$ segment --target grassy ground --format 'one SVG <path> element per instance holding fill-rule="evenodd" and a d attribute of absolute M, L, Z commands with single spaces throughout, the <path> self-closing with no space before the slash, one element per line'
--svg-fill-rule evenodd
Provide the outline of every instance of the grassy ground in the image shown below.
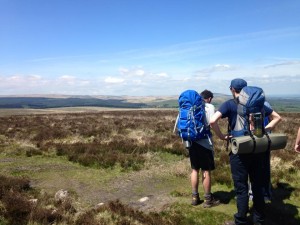
<path fill-rule="evenodd" d="M 75 112 L 34 115 L 26 115 L 20 114 L 12 116 L 6 115 L 0 118 L 0 175 L 20 179 L 28 178 L 30 189 L 22 189 L 13 196 L 25 196 L 19 205 L 25 204 L 32 199 L 38 199 L 38 205 L 30 211 L 21 211 L 9 199 L 3 198 L 16 188 L 16 180 L 1 188 L 0 211 L 0 224 L 21 224 L 17 217 L 24 216 L 24 224 L 92 224 L 194 224 L 217 225 L 231 219 L 236 210 L 236 205 L 229 168 L 228 157 L 224 143 L 215 139 L 216 169 L 212 174 L 213 180 L 212 191 L 220 198 L 223 204 L 210 209 L 204 209 L 201 205 L 194 207 L 190 205 L 191 197 L 189 176 L 190 166 L 186 153 L 178 137 L 171 133 L 177 111 L 164 111 L 154 110 L 136 111 L 100 112 Z M 300 156 L 292 152 L 295 128 L 300 125 L 299 114 L 284 114 L 284 121 L 279 129 L 290 137 L 286 149 L 272 152 L 272 183 L 274 191 L 274 201 L 267 205 L 267 225 L 288 224 L 295 225 L 300 223 L 299 209 L 300 205 L 300 174 L 298 170 L 300 163 Z M 70 204 L 54 202 L 54 194 L 61 189 L 67 190 L 70 194 Z M 115 154 L 109 155 L 109 149 Z M 203 196 L 202 187 L 199 194 Z M 98 203 L 104 203 L 100 208 Z M 224 122 L 222 129 L 226 127 Z"/>

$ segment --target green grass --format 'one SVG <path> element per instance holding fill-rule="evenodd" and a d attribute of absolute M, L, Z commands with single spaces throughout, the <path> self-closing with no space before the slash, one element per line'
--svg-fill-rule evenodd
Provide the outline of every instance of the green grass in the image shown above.
<path fill-rule="evenodd" d="M 225 206 L 221 206 L 223 205 L 218 206 L 213 209 L 205 209 L 201 207 L 203 206 L 196 206 L 198 207 L 187 205 L 189 204 L 175 203 L 171 208 L 169 213 L 173 214 L 177 214 L 181 215 L 182 219 L 182 220 L 179 225 L 196 225 L 200 224 L 207 225 L 216 225 L 220 224 L 220 225 L 224 223 L 224 221 L 230 220 L 233 218 L 232 217 L 229 212 L 222 212 L 221 208 Z"/>

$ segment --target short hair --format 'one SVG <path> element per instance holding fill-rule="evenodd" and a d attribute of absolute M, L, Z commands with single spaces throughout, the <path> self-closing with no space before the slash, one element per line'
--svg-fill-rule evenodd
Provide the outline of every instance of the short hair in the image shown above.
<path fill-rule="evenodd" d="M 206 89 L 199 94 L 205 99 L 213 98 L 214 97 L 212 92 Z"/>

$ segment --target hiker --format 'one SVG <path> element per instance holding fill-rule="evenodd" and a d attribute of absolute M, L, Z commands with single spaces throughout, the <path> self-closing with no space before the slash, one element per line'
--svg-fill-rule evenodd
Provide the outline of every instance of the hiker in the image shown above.
<path fill-rule="evenodd" d="M 191 174 L 192 196 L 192 205 L 196 205 L 200 204 L 200 199 L 198 191 L 199 181 L 199 171 L 201 168 L 202 176 L 202 183 L 204 191 L 204 200 L 203 207 L 207 208 L 219 205 L 220 201 L 214 197 L 214 196 L 211 192 L 211 171 L 215 169 L 214 158 L 213 145 L 211 139 L 205 138 L 196 141 L 192 143 L 190 150 L 189 148 L 189 153 L 192 171 Z M 213 93 L 208 90 L 204 90 L 201 94 L 205 102 L 206 125 L 209 126 L 209 121 L 211 117 L 215 111 L 215 107 L 211 103 L 213 97 Z"/>
<path fill-rule="evenodd" d="M 294 150 L 298 153 L 300 153 L 300 127 L 299 127 L 296 139 L 295 146 Z"/>
<path fill-rule="evenodd" d="M 174 133 L 177 127 L 180 135 L 186 144 L 186 148 L 189 152 L 189 156 L 192 170 L 191 175 L 192 197 L 192 202 L 191 204 L 195 206 L 201 203 L 198 190 L 199 184 L 199 174 L 200 168 L 202 173 L 202 183 L 204 191 L 204 200 L 203 207 L 207 208 L 219 205 L 220 201 L 215 198 L 211 191 L 211 171 L 215 169 L 214 158 L 213 145 L 211 139 L 211 134 L 210 130 L 209 121 L 210 117 L 214 114 L 215 110 L 214 106 L 210 104 L 213 98 L 213 93 L 208 90 L 204 90 L 200 95 L 195 91 L 191 90 L 187 90 L 180 95 L 179 100 L 184 106 L 182 110 L 182 120 L 181 122 L 178 114 L 174 129 Z M 194 140 L 184 140 L 183 135 L 180 130 L 180 125 L 184 123 L 183 130 L 190 130 L 186 128 L 186 118 L 193 120 L 189 123 L 197 122 L 196 120 L 202 120 L 198 121 L 204 128 L 202 128 L 200 133 L 202 132 L 205 134 L 199 138 L 195 138 Z M 187 109 L 187 104 L 191 104 L 192 108 L 191 109 Z M 196 101 L 198 106 L 193 105 Z M 190 118 L 196 115 L 195 119 Z M 196 108 L 197 112 L 192 110 Z M 194 126 L 193 127 L 200 126 L 198 124 Z M 187 134 L 188 138 L 191 134 Z M 192 99 L 189 98 L 193 95 Z M 195 97 L 198 100 L 194 100 Z M 181 101 L 181 96 L 183 96 Z M 183 112 L 187 110 L 188 112 Z"/>
<path fill-rule="evenodd" d="M 234 216 L 234 221 L 225 222 L 224 225 L 240 225 L 247 224 L 247 214 L 249 210 L 248 200 L 249 202 L 248 189 L 248 177 L 250 177 L 253 193 L 253 223 L 256 225 L 263 225 L 265 220 L 264 209 L 265 205 L 263 191 L 267 174 L 263 171 L 266 166 L 266 153 L 233 154 L 231 151 L 229 155 L 230 159 L 231 172 L 237 199 L 237 212 Z M 242 79 L 238 78 L 231 81 L 230 90 L 234 98 L 223 103 L 218 110 L 212 117 L 210 121 L 210 124 L 216 135 L 223 140 L 227 140 L 232 136 L 236 137 L 244 135 L 245 131 L 241 130 L 236 133 L 236 125 L 239 126 L 241 121 L 239 121 L 240 117 L 238 114 L 238 106 L 237 102 L 242 89 L 247 86 L 247 82 Z M 265 116 L 270 116 L 272 120 L 270 122 L 265 128 L 266 131 L 270 131 L 277 125 L 281 118 L 277 113 L 267 106 L 264 106 Z M 220 118 L 228 118 L 229 125 L 231 129 L 231 134 L 223 134 L 217 126 L 218 122 Z"/>
<path fill-rule="evenodd" d="M 272 191 L 271 174 L 271 151 L 266 151 L 266 165 L 267 163 L 266 171 L 267 175 L 266 173 L 267 178 L 266 180 L 266 184 L 264 188 L 264 199 L 266 203 L 270 203 L 272 198 Z M 264 127 L 265 127 L 269 124 L 272 119 L 270 116 L 265 116 L 264 119 Z M 272 108 L 269 102 L 265 101 L 264 105 L 272 110 Z M 268 133 L 271 133 L 271 130 L 269 130 Z"/>
<path fill-rule="evenodd" d="M 270 203 L 272 198 L 272 193 L 271 174 L 271 162 L 270 164 L 271 156 L 270 151 L 266 151 L 266 181 L 264 189 L 264 199 L 266 203 Z M 271 121 L 271 118 L 269 116 L 265 116 L 264 119 L 264 126 L 265 128 L 270 121 Z M 253 196 L 251 184 L 249 179 L 249 199 L 252 200 L 253 198 Z M 271 109 L 273 109 L 272 108 L 269 102 L 265 101 L 264 104 L 266 106 Z M 271 131 L 268 131 L 268 133 L 271 133 Z"/>

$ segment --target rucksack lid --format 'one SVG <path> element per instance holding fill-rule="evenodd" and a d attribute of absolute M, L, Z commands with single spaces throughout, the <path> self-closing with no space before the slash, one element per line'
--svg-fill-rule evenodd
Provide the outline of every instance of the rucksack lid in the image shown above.
<path fill-rule="evenodd" d="M 265 95 L 263 89 L 259 87 L 249 86 L 247 86 L 242 89 L 238 98 L 238 99 L 239 104 L 243 105 L 247 110 L 247 113 L 252 113 L 261 112 L 261 111 L 263 108 L 265 100 Z"/>
<path fill-rule="evenodd" d="M 192 106 L 199 106 L 199 108 L 202 104 L 202 100 L 203 101 L 201 96 L 197 91 L 193 90 L 187 90 L 183 92 L 182 92 L 178 99 L 179 107 L 182 108 L 190 108 Z"/>

